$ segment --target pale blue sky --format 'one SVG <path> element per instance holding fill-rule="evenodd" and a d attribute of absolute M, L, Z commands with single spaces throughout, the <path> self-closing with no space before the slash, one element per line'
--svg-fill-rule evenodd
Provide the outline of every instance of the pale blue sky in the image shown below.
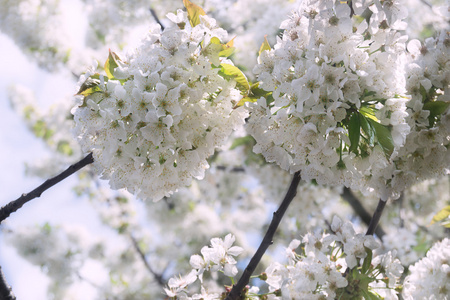
<path fill-rule="evenodd" d="M 59 74 L 51 74 L 41 70 L 25 56 L 21 52 L 8 37 L 0 33 L 0 65 L 2 71 L 0 77 L 0 109 L 3 113 L 0 122 L 0 184 L 2 191 L 0 198 L 0 207 L 17 198 L 23 193 L 31 191 L 43 182 L 42 178 L 24 177 L 26 162 L 37 161 L 48 155 L 44 143 L 38 139 L 29 131 L 19 115 L 12 110 L 7 97 L 7 87 L 13 84 L 20 84 L 33 90 L 36 94 L 39 105 L 44 109 L 63 97 L 70 95 L 75 87 L 72 81 Z M 76 181 L 75 178 L 70 178 L 43 193 L 41 197 L 25 205 L 4 222 L 5 226 L 12 229 L 25 225 L 43 224 L 47 222 L 54 224 L 65 222 L 84 224 L 93 224 L 96 220 L 95 213 L 85 200 L 74 197 L 71 189 Z M 41 274 L 38 267 L 34 266 L 23 260 L 17 255 L 14 249 L 6 245 L 0 234 L 0 264 L 18 299 L 31 300 L 47 299 L 46 292 L 46 279 Z"/>

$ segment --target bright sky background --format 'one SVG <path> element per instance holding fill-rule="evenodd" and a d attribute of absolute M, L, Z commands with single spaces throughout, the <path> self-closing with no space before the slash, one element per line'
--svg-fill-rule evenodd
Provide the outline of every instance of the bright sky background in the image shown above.
<path fill-rule="evenodd" d="M 25 124 L 17 114 L 12 110 L 7 97 L 7 87 L 13 84 L 21 84 L 35 92 L 40 107 L 44 109 L 60 99 L 74 93 L 74 82 L 65 74 L 50 74 L 40 69 L 21 53 L 20 49 L 6 36 L 0 32 L 0 65 L 2 71 L 0 77 L 0 109 L 3 113 L 0 119 L 0 184 L 2 191 L 0 198 L 0 206 L 3 206 L 21 195 L 32 190 L 42 183 L 42 179 L 24 176 L 26 162 L 35 162 L 48 155 L 44 143 L 31 134 Z M 75 178 L 69 178 L 42 194 L 40 198 L 36 199 L 25 205 L 2 224 L 11 229 L 24 225 L 43 224 L 47 221 L 51 224 L 70 223 L 86 226 L 94 226 L 99 224 L 96 214 L 85 199 L 75 198 L 71 190 L 76 181 Z M 18 256 L 14 248 L 7 246 L 0 233 L 0 264 L 8 282 L 12 286 L 17 299 L 24 300 L 43 300 L 48 298 L 46 293 L 48 280 L 42 274 L 37 266 L 32 265 Z M 81 38 L 82 28 L 77 17 L 81 14 L 81 4 L 77 1 L 70 1 L 66 0 L 63 6 L 71 30 L 76 38 Z M 90 298 L 86 293 L 86 299 Z"/>
<path fill-rule="evenodd" d="M 0 82 L 0 108 L 3 113 L 0 119 L 0 169 L 0 180 L 2 191 L 0 198 L 0 207 L 17 198 L 23 193 L 31 191 L 44 181 L 40 178 L 24 177 L 26 162 L 38 161 L 47 154 L 44 143 L 34 137 L 26 127 L 19 116 L 12 110 L 7 97 L 7 87 L 13 84 L 21 84 L 35 91 L 40 105 L 47 107 L 53 102 L 66 95 L 70 91 L 74 89 L 73 83 L 55 74 L 49 74 L 40 70 L 25 57 L 9 38 L 1 34 L 0 39 L 1 50 L 0 61 L 3 70 Z M 83 199 L 75 198 L 71 193 L 71 188 L 75 182 L 74 178 L 70 178 L 47 191 L 38 199 L 34 200 L 27 204 L 9 218 L 4 225 L 11 229 L 23 225 L 43 224 L 48 221 L 53 224 L 65 222 L 82 223 L 87 223 L 95 221 L 95 214 Z M 42 276 L 38 266 L 34 266 L 20 258 L 13 248 L 6 246 L 0 235 L 0 263 L 7 279 L 18 299 L 47 299 L 46 292 L 46 278 Z M 53 213 L 58 210 L 58 214 Z"/>

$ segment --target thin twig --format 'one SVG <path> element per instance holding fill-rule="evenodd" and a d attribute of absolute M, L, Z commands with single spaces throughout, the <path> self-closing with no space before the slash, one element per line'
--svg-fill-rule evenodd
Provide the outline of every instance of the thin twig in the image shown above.
<path fill-rule="evenodd" d="M 366 235 L 373 235 L 377 226 L 379 222 L 385 206 L 387 201 L 388 200 L 384 201 L 380 199 L 378 203 L 377 207 L 370 222 Z"/>
<path fill-rule="evenodd" d="M 399 211 L 398 213 L 400 221 L 400 228 L 404 228 L 405 224 L 405 209 L 403 208 L 404 200 L 404 193 L 402 192 L 398 200 L 395 201 L 398 206 Z"/>
<path fill-rule="evenodd" d="M 0 299 L 3 300 L 16 300 L 16 298 L 12 290 L 11 286 L 7 283 L 1 267 L 0 268 Z"/>
<path fill-rule="evenodd" d="M 223 171 L 235 172 L 236 173 L 245 172 L 246 170 L 245 168 L 241 167 L 230 167 L 219 165 L 220 166 L 216 166 L 216 169 Z"/>
<path fill-rule="evenodd" d="M 154 9 L 150 8 L 150 11 L 152 15 L 155 20 L 160 26 L 162 31 L 164 31 L 165 27 L 164 26 L 161 22 L 156 13 Z"/>
<path fill-rule="evenodd" d="M 433 7 L 431 3 L 425 0 L 421 0 L 422 3 L 426 5 L 430 8 L 432 8 Z"/>
<path fill-rule="evenodd" d="M 16 211 L 21 208 L 24 204 L 33 199 L 40 197 L 42 193 L 48 189 L 84 167 L 94 162 L 93 156 L 91 152 L 83 159 L 67 168 L 67 169 L 58 175 L 52 178 L 47 180 L 41 185 L 32 191 L 26 194 L 22 194 L 22 196 L 4 206 L 0 210 L 0 223 L 10 216 L 10 214 Z"/>
<path fill-rule="evenodd" d="M 355 212 L 361 219 L 366 225 L 369 225 L 372 219 L 370 215 L 367 211 L 362 205 L 359 199 L 353 194 L 349 188 L 345 187 L 344 187 L 342 195 L 342 197 L 345 201 L 349 203 L 352 208 Z M 378 226 L 375 231 L 375 233 L 381 240 L 384 235 L 385 235 L 385 231 L 383 230 L 381 226 Z"/>
<path fill-rule="evenodd" d="M 137 241 L 134 237 L 134 236 L 130 234 L 129 236 L 132 242 L 134 248 L 145 265 L 148 271 L 153 275 L 160 286 L 164 286 L 165 284 L 165 280 L 164 282 L 163 278 L 162 274 L 159 274 L 155 271 L 153 269 L 150 265 L 146 258 Z"/>
<path fill-rule="evenodd" d="M 266 233 L 258 249 L 250 261 L 236 285 L 235 284 L 226 299 L 227 300 L 235 300 L 240 299 L 240 295 L 242 291 L 249 282 L 249 280 L 255 269 L 268 247 L 272 244 L 272 240 L 274 235 L 283 216 L 291 202 L 295 196 L 297 192 L 297 188 L 301 178 L 300 176 L 300 172 L 296 172 L 293 177 L 292 181 L 286 194 L 281 204 L 276 212 L 274 212 L 272 220 Z"/>
<path fill-rule="evenodd" d="M 80 274 L 79 271 L 75 271 L 75 275 L 82 281 L 86 282 L 87 283 L 93 287 L 99 290 L 102 288 L 101 286 L 95 283 L 89 279 L 88 279 Z"/>

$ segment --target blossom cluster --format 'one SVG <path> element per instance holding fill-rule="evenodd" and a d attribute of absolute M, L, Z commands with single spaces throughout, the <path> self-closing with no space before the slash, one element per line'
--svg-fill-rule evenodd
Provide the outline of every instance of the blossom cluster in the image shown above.
<path fill-rule="evenodd" d="M 405 44 L 407 37 L 400 34 L 399 29 L 404 29 L 405 23 L 401 20 L 406 16 L 403 10 L 397 11 L 393 6 L 355 2 L 350 6 L 346 3 L 331 1 L 312 1 L 303 2 L 295 13 L 280 25 L 284 31 L 274 48 L 260 52 L 259 63 L 254 70 L 261 82 L 259 87 L 271 93 L 267 97 L 262 97 L 255 103 L 250 105 L 252 115 L 248 129 L 257 142 L 253 150 L 264 155 L 268 162 L 275 162 L 284 169 L 293 172 L 301 170 L 303 179 L 315 179 L 319 184 L 338 185 L 342 184 L 365 193 L 375 190 L 385 200 L 392 194 L 387 189 L 393 170 L 392 161 L 404 143 L 410 128 L 407 122 L 404 69 L 406 58 Z M 371 17 L 364 17 L 368 10 Z"/>
<path fill-rule="evenodd" d="M 189 296 L 188 286 L 194 283 L 198 279 L 203 283 L 203 274 L 205 271 L 214 272 L 220 271 L 224 273 L 225 276 L 232 278 L 237 274 L 236 261 L 233 256 L 239 255 L 244 250 L 240 247 L 236 246 L 232 246 L 236 238 L 232 234 L 228 234 L 224 239 L 218 238 L 211 239 L 211 247 L 206 246 L 201 249 L 202 256 L 198 255 L 191 256 L 190 263 L 193 269 L 185 276 L 174 277 L 168 280 L 168 288 L 164 289 L 167 296 L 176 299 L 219 299 L 219 294 L 215 293 L 208 293 L 203 285 L 201 287 L 201 294 L 195 294 L 191 297 Z"/>
<path fill-rule="evenodd" d="M 408 49 L 411 55 L 406 71 L 406 84 L 407 92 L 411 98 L 407 104 L 407 122 L 412 131 L 407 135 L 405 145 L 399 150 L 399 154 L 393 161 L 396 169 L 392 177 L 392 189 L 398 194 L 406 188 L 416 182 L 431 178 L 436 178 L 450 173 L 450 154 L 448 150 L 450 142 L 450 32 L 442 31 L 437 37 L 426 39 L 424 44 L 415 39 L 408 43 Z"/>
<path fill-rule="evenodd" d="M 375 256 L 372 252 L 380 246 L 372 236 L 367 236 L 361 233 L 357 234 L 350 222 L 343 222 L 340 218 L 334 217 L 331 227 L 333 234 L 309 233 L 304 236 L 302 241 L 295 239 L 291 242 L 285 252 L 288 260 L 287 264 L 274 262 L 268 266 L 264 273 L 257 277 L 267 284 L 268 292 L 261 294 L 262 286 L 248 286 L 244 292 L 246 299 L 258 299 L 262 296 L 272 300 L 285 299 L 335 299 L 340 297 L 356 299 L 364 295 L 381 296 L 387 299 L 397 299 L 397 292 L 394 290 L 403 271 L 403 267 L 399 260 L 395 258 L 395 251 Z M 190 263 L 193 269 L 187 275 L 171 278 L 165 291 L 167 296 L 176 299 L 223 299 L 228 290 L 216 286 L 209 289 L 204 285 L 203 276 L 205 271 L 213 272 L 220 270 L 228 277 L 233 278 L 236 274 L 235 268 L 236 260 L 232 257 L 239 255 L 243 249 L 232 245 L 235 237 L 230 234 L 224 240 L 215 237 L 211 241 L 211 247 L 201 248 L 202 256 L 198 255 L 191 256 Z M 199 289 L 193 287 L 198 278 L 201 283 L 201 294 L 194 292 Z"/>
<path fill-rule="evenodd" d="M 65 298 L 66 289 L 76 281 L 77 277 L 81 277 L 80 267 L 91 257 L 95 257 L 98 253 L 95 243 L 87 230 L 76 226 L 65 226 L 57 227 L 47 223 L 42 226 L 28 226 L 7 233 L 5 237 L 17 250 L 19 254 L 27 258 L 30 263 L 41 268 L 52 281 L 49 287 L 49 292 L 56 298 Z"/>
<path fill-rule="evenodd" d="M 427 253 L 426 257 L 425 257 L 409 268 L 411 273 L 405 279 L 403 292 L 402 294 L 404 299 L 408 300 L 413 299 L 447 299 L 450 289 L 450 283 L 449 279 L 450 273 L 450 239 L 446 238 L 440 242 L 436 243 Z"/>
<path fill-rule="evenodd" d="M 288 259 L 288 264 L 272 263 L 266 270 L 266 279 L 272 299 L 328 299 L 360 297 L 364 293 L 380 294 L 384 296 L 391 295 L 396 299 L 396 294 L 392 289 L 396 287 L 397 281 L 403 272 L 403 268 L 398 259 L 395 259 L 395 253 L 390 252 L 372 258 L 372 250 L 378 249 L 379 245 L 372 236 L 367 236 L 363 234 L 356 234 L 351 222 L 343 222 L 339 217 L 334 217 L 331 226 L 333 234 L 307 233 L 301 241 L 296 239 L 292 241 L 286 251 Z M 370 283 L 369 288 L 360 283 L 365 280 Z"/>
<path fill-rule="evenodd" d="M 69 48 L 68 44 L 62 38 L 62 27 L 58 26 L 61 16 L 60 8 L 58 1 L 52 0 L 39 1 L 29 0 L 12 1 L 6 0 L 1 0 L 0 5 L 2 8 L 0 12 L 0 30 L 4 33 L 12 37 L 17 45 L 26 49 L 26 53 L 36 59 L 41 66 L 52 70 L 58 63 L 65 59 Z"/>
<path fill-rule="evenodd" d="M 140 198 L 158 200 L 183 186 L 190 184 L 192 177 L 203 178 L 204 172 L 208 167 L 206 159 L 214 153 L 215 149 L 223 145 L 233 130 L 242 125 L 247 114 L 243 107 L 234 108 L 242 97 L 234 80 L 227 80 L 221 71 L 224 65 L 233 67 L 231 62 L 220 56 L 220 51 L 226 46 L 221 42 L 227 39 L 226 31 L 217 26 L 215 19 L 202 15 L 197 26 L 191 26 L 187 13 L 179 10 L 177 14 L 168 14 L 173 25 L 162 32 L 159 25 L 155 25 L 139 47 L 122 62 L 115 54 L 110 54 L 109 62 L 111 67 L 109 77 L 89 72 L 81 76 L 79 94 L 83 94 L 82 100 L 73 111 L 76 124 L 75 132 L 84 151 L 93 153 L 95 165 L 104 178 L 109 179 L 112 189 L 126 188 Z"/>

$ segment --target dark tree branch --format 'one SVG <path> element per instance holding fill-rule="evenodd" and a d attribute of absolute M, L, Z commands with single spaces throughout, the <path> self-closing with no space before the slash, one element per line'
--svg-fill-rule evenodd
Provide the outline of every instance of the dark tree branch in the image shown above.
<path fill-rule="evenodd" d="M 8 284 L 4 275 L 1 266 L 0 269 L 0 300 L 16 300 L 16 298 L 12 290 L 11 286 Z"/>
<path fill-rule="evenodd" d="M 159 285 L 163 287 L 165 286 L 165 282 L 163 279 L 163 278 L 162 274 L 159 274 L 155 271 L 153 269 L 150 265 L 146 258 L 137 241 L 134 237 L 133 235 L 129 234 L 129 236 L 132 242 L 134 248 L 145 265 L 145 266 L 150 273 L 154 276 Z"/>
<path fill-rule="evenodd" d="M 0 223 L 10 216 L 10 214 L 16 211 L 21 208 L 24 204 L 33 199 L 41 196 L 42 193 L 48 189 L 84 167 L 94 162 L 93 156 L 91 152 L 84 158 L 80 161 L 72 165 L 60 174 L 52 178 L 47 180 L 41 185 L 29 193 L 27 194 L 22 194 L 22 196 L 4 206 L 0 210 Z"/>
<path fill-rule="evenodd" d="M 380 199 L 378 203 L 377 207 L 370 222 L 366 235 L 373 235 L 379 222 L 385 206 L 387 201 L 388 200 L 384 201 Z"/>
<path fill-rule="evenodd" d="M 281 204 L 276 212 L 274 212 L 272 220 L 266 233 L 258 249 L 250 261 L 236 285 L 235 284 L 226 299 L 227 300 L 236 300 L 240 299 L 240 295 L 242 291 L 249 282 L 249 280 L 255 269 L 268 247 L 272 244 L 272 240 L 274 235 L 283 216 L 291 202 L 295 196 L 297 192 L 297 188 L 301 178 L 300 176 L 300 172 L 296 172 L 293 177 L 292 181 L 286 194 Z"/>
<path fill-rule="evenodd" d="M 151 8 L 150 11 L 152 15 L 155 20 L 160 26 L 162 31 L 164 31 L 165 27 L 161 22 L 156 13 L 154 9 Z"/>
<path fill-rule="evenodd" d="M 365 224 L 369 226 L 370 223 L 372 218 L 365 208 L 362 205 L 360 201 L 352 192 L 349 188 L 345 187 L 342 194 L 342 197 L 345 201 L 349 203 L 352 208 Z M 385 231 L 383 230 L 381 226 L 378 226 L 375 231 L 375 233 L 381 240 L 384 235 L 385 235 Z"/>

